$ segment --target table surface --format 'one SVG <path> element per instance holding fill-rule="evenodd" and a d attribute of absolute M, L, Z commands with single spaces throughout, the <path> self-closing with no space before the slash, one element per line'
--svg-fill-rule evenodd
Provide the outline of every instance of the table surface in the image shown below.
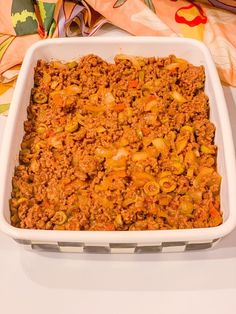
<path fill-rule="evenodd" d="M 195 252 L 140 255 L 89 255 L 48 253 L 26 250 L 1 233 L 0 238 L 0 311 L 5 314 L 22 313 L 26 314 L 53 313 L 61 314 L 68 313 L 72 314 L 84 313 L 108 314 L 133 313 L 166 313 L 197 314 L 201 313 L 214 314 L 222 313 L 231 314 L 236 313 L 236 230 L 220 242 L 216 248 L 209 250 Z M 224 86 L 224 90 L 230 115 L 233 132 L 235 136 L 234 141 L 236 146 L 236 89 Z M 107 25 L 97 35 L 106 36 L 129 35 L 124 32 Z M 6 118 L 0 116 L 0 141 Z"/>

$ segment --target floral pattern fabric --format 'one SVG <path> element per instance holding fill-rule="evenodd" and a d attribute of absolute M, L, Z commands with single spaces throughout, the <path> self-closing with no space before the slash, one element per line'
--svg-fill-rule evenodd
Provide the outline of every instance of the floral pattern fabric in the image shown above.
<path fill-rule="evenodd" d="M 47 38 L 55 37 L 88 36 L 94 35 L 103 24 L 109 22 L 135 35 L 168 36 L 180 36 L 193 38 L 203 41 L 209 48 L 213 57 L 222 81 L 236 87 L 236 32 L 232 31 L 236 28 L 236 0 L 201 0 L 197 1 L 175 0 L 81 0 L 72 0 L 68 1 L 58 0 L 0 0 L 0 114 L 7 114 L 16 77 L 18 73 L 20 64 L 28 47 L 37 41 Z"/>

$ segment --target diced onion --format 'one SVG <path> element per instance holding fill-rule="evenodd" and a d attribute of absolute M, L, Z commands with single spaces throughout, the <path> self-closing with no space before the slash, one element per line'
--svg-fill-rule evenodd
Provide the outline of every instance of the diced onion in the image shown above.
<path fill-rule="evenodd" d="M 97 147 L 95 151 L 95 153 L 98 157 L 107 158 L 111 158 L 114 154 L 114 150 L 112 149 L 108 149 L 101 147 Z"/>
<path fill-rule="evenodd" d="M 183 103 L 187 101 L 185 97 L 180 94 L 179 92 L 175 91 L 174 90 L 171 94 L 171 95 L 173 98 L 175 100 L 180 103 Z"/>
<path fill-rule="evenodd" d="M 103 126 L 99 126 L 96 130 L 96 132 L 101 133 L 105 132 L 106 130 Z"/>
<path fill-rule="evenodd" d="M 146 152 L 137 152 L 133 154 L 132 159 L 134 161 L 139 161 L 147 159 L 149 156 L 150 155 Z"/>
<path fill-rule="evenodd" d="M 120 158 L 128 156 L 128 152 L 125 148 L 122 148 L 118 149 L 115 155 L 112 159 L 115 160 L 119 160 Z"/>
<path fill-rule="evenodd" d="M 179 154 L 185 149 L 188 143 L 188 138 L 184 137 L 178 137 L 176 141 L 176 153 Z"/>
<path fill-rule="evenodd" d="M 122 54 L 118 54 L 117 56 L 116 54 L 115 60 L 129 60 L 133 65 L 135 69 L 140 70 L 141 68 L 140 64 L 138 60 L 138 57 L 133 56 L 129 55 Z"/>
<path fill-rule="evenodd" d="M 157 138 L 153 140 L 152 139 L 152 143 L 155 148 L 159 151 L 162 152 L 166 152 L 168 151 L 168 147 L 165 140 L 162 138 Z"/>
<path fill-rule="evenodd" d="M 175 63 L 171 63 L 165 66 L 165 69 L 170 70 L 175 70 L 176 69 L 181 65 L 177 62 L 173 62 Z"/>
<path fill-rule="evenodd" d="M 74 84 L 70 85 L 65 88 L 65 91 L 67 94 L 74 95 L 80 94 L 82 91 L 82 86 Z"/>
<path fill-rule="evenodd" d="M 111 92 L 107 92 L 104 97 L 104 104 L 108 106 L 114 104 L 115 100 L 115 99 Z"/>
<path fill-rule="evenodd" d="M 158 102 L 157 99 L 156 99 L 149 101 L 146 105 L 145 103 L 144 111 L 152 111 L 153 108 L 157 106 Z"/>
<path fill-rule="evenodd" d="M 203 154 L 215 154 L 215 151 L 213 147 L 209 147 L 205 145 L 201 145 L 200 149 Z"/>

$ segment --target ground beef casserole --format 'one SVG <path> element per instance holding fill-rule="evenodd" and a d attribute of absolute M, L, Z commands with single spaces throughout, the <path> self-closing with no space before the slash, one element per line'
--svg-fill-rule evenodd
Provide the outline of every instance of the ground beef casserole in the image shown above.
<path fill-rule="evenodd" d="M 214 144 L 215 127 L 209 120 L 209 110 L 208 99 L 204 92 L 204 68 L 191 65 L 184 60 L 171 56 L 164 58 L 147 58 L 119 55 L 115 56 L 115 63 L 109 63 L 94 55 L 87 55 L 79 60 L 67 63 L 38 61 L 35 71 L 34 86 L 28 112 L 28 118 L 24 125 L 25 132 L 19 155 L 19 164 L 16 168 L 12 183 L 12 197 L 10 201 L 11 221 L 14 226 L 24 228 L 55 230 L 147 230 L 213 227 L 222 223 L 219 194 L 221 178 L 216 169 L 217 148 Z"/>

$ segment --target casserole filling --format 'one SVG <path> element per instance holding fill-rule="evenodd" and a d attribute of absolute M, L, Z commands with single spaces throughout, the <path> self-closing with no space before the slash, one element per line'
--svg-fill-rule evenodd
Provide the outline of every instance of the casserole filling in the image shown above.
<path fill-rule="evenodd" d="M 214 143 L 215 127 L 209 120 L 209 109 L 208 98 L 204 92 L 205 75 L 203 66 L 195 66 L 172 55 L 165 58 L 147 58 L 124 55 L 116 55 L 113 63 L 109 63 L 94 55 L 86 55 L 78 61 L 63 63 L 59 61 L 46 62 L 40 59 L 35 69 L 34 85 L 28 112 L 28 118 L 24 125 L 25 132 L 21 145 L 19 156 L 19 162 L 12 180 L 12 197 L 10 201 L 11 221 L 13 226 L 30 229 L 64 230 L 152 230 L 212 227 L 222 224 L 222 215 L 220 211 L 220 188 L 221 178 L 216 169 L 217 148 Z"/>

